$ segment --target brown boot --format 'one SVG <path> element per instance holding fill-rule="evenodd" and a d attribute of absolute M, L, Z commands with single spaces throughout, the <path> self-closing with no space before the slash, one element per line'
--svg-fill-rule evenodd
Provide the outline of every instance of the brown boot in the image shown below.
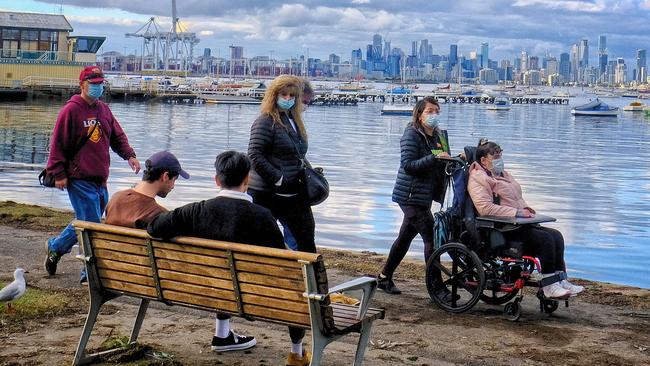
<path fill-rule="evenodd" d="M 287 366 L 307 366 L 310 364 L 311 360 L 311 353 L 306 351 L 303 351 L 303 355 L 301 356 L 295 353 L 290 352 L 287 358 L 286 365 Z"/>

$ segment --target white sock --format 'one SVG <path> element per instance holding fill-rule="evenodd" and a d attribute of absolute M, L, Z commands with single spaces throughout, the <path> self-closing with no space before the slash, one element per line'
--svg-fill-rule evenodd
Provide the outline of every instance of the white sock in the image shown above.
<path fill-rule="evenodd" d="M 294 353 L 300 355 L 298 356 L 302 356 L 303 352 L 302 341 L 298 342 L 300 343 L 292 343 L 291 346 L 291 353 Z"/>
<path fill-rule="evenodd" d="M 219 338 L 225 338 L 229 335 L 230 331 L 230 319 L 226 319 L 222 320 L 220 319 L 216 319 L 215 336 Z"/>

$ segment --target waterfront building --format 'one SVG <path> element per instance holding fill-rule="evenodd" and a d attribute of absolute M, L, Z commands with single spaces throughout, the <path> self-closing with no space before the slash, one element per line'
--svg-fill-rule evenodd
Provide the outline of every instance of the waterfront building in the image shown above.
<path fill-rule="evenodd" d="M 627 65 L 625 64 L 625 60 L 622 58 L 617 58 L 616 63 L 615 78 L 614 82 L 617 84 L 623 84 L 627 82 Z"/>
<path fill-rule="evenodd" d="M 484 68 L 479 71 L 479 79 L 481 84 L 495 84 L 498 82 L 498 78 L 496 70 L 488 68 Z"/>
<path fill-rule="evenodd" d="M 96 64 L 96 53 L 105 40 L 105 37 L 75 36 L 69 34 L 74 30 L 64 15 L 11 12 L 0 11 L 0 35 L 2 42 L 0 53 L 0 87 L 21 87 L 28 79 L 33 82 L 35 77 L 78 80 L 79 71 L 85 66 Z M 77 82 L 70 86 L 76 87 Z"/>
<path fill-rule="evenodd" d="M 527 70 L 523 75 L 523 84 L 528 85 L 541 85 L 542 81 L 541 75 L 540 71 L 536 70 Z"/>
<path fill-rule="evenodd" d="M 455 44 L 451 44 L 450 46 L 449 59 L 449 64 L 450 68 L 453 68 L 458 62 L 458 46 Z"/>
<path fill-rule="evenodd" d="M 639 49 L 638 51 L 637 49 L 636 66 L 636 72 L 637 74 L 636 81 L 640 83 L 646 82 L 645 81 L 647 77 L 646 56 L 646 50 L 644 49 Z"/>
<path fill-rule="evenodd" d="M 563 82 L 568 82 L 570 79 L 570 73 L 571 69 L 570 62 L 570 55 L 567 53 L 561 53 L 560 55 L 559 72 L 563 80 Z"/>
<path fill-rule="evenodd" d="M 547 59 L 545 68 L 547 72 L 547 75 L 559 74 L 559 66 L 557 61 L 556 58 L 552 57 Z"/>

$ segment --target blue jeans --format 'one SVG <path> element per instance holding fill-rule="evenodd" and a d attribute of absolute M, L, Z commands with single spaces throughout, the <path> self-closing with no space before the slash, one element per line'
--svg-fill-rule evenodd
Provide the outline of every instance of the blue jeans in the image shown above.
<path fill-rule="evenodd" d="M 287 224 L 282 220 L 279 220 L 283 227 L 284 239 L 284 240 L 287 247 L 292 250 L 298 250 L 298 245 L 295 238 L 291 232 Z"/>
<path fill-rule="evenodd" d="M 68 179 L 67 191 L 77 219 L 94 222 L 100 222 L 108 200 L 108 192 L 106 187 L 92 181 Z M 59 254 L 69 253 L 74 245 L 77 244 L 77 237 L 73 226 L 70 223 L 59 235 L 48 240 L 48 248 Z"/>

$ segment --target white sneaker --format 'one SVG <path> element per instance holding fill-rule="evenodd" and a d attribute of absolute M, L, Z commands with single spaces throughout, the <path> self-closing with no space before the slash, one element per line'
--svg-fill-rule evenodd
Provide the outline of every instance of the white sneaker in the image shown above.
<path fill-rule="evenodd" d="M 564 289 L 569 291 L 572 296 L 574 296 L 580 293 L 584 290 L 584 286 L 574 285 L 572 284 L 566 280 L 562 280 L 559 284 Z"/>
<path fill-rule="evenodd" d="M 553 299 L 554 298 L 565 298 L 569 296 L 571 294 L 570 291 L 564 288 L 557 282 L 550 285 L 543 287 L 542 289 L 545 297 Z"/>

